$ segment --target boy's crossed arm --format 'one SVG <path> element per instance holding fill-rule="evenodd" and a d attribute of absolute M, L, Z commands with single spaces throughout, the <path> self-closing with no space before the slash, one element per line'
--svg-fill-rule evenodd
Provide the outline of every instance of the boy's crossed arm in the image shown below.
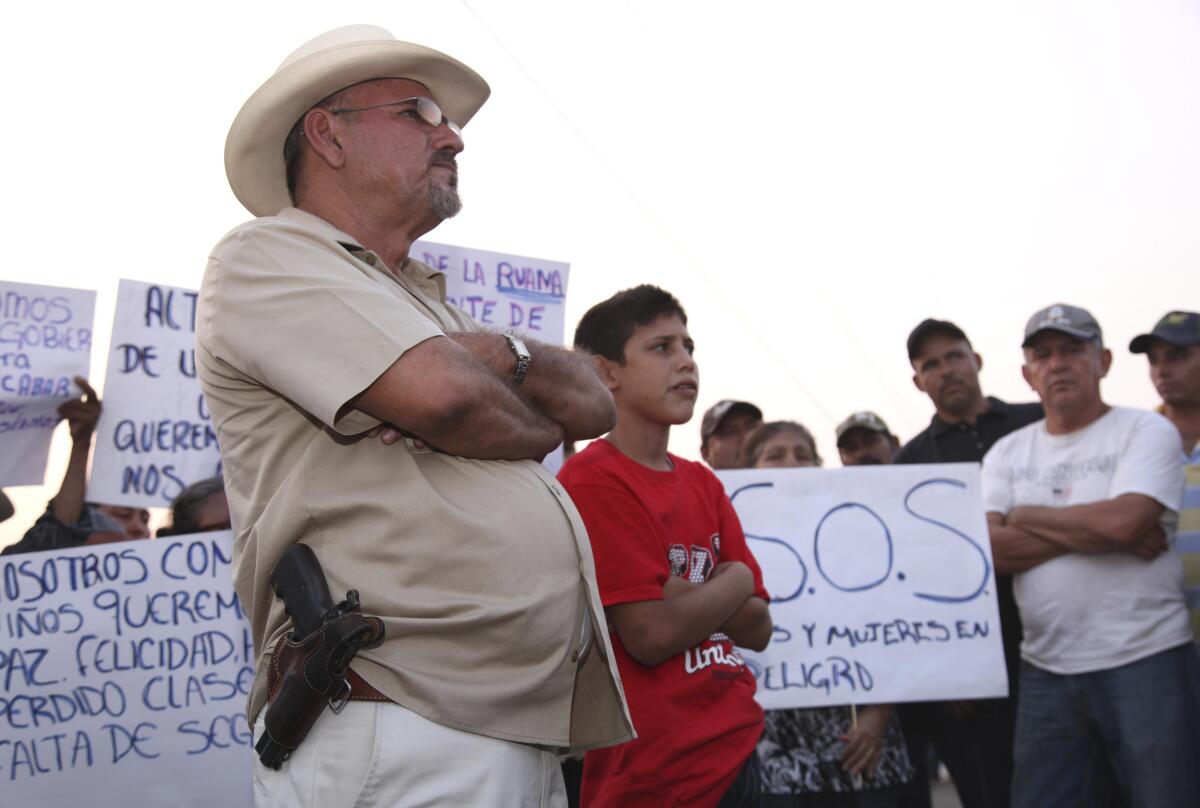
<path fill-rule="evenodd" d="M 702 642 L 715 632 L 721 631 L 729 635 L 736 645 L 762 651 L 769 641 L 773 627 L 766 601 L 754 595 L 754 576 L 747 564 L 737 561 L 718 564 L 708 582 L 700 584 L 670 575 L 663 587 L 663 599 L 616 604 L 607 608 L 606 612 L 625 648 L 633 658 L 643 665 L 653 667 Z"/>

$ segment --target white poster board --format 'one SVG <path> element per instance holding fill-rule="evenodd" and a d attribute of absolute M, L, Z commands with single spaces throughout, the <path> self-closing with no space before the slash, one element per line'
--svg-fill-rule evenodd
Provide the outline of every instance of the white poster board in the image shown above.
<path fill-rule="evenodd" d="M 483 325 L 496 330 L 518 333 L 552 345 L 565 345 L 564 309 L 569 277 L 569 264 L 469 248 L 419 241 L 412 246 L 411 255 L 445 274 L 448 301 L 462 309 Z M 564 461 L 561 445 L 542 461 L 552 473 L 557 473 Z"/>
<path fill-rule="evenodd" d="M 220 458 L 215 431 L 197 378 L 194 352 L 197 291 L 122 279 L 120 283 L 102 402 L 105 406 L 96 430 L 96 441 L 88 491 L 89 500 L 142 507 L 167 507 L 185 486 L 220 474 Z"/>
<path fill-rule="evenodd" d="M 561 346 L 564 342 L 564 311 L 570 267 L 565 263 L 419 241 L 411 248 L 413 257 L 445 273 L 448 300 L 463 309 L 479 323 L 497 330 L 525 334 L 546 343 Z"/>
<path fill-rule="evenodd" d="M 2 807 L 80 805 L 251 808 L 253 753 L 244 708 L 252 679 L 253 654 L 250 633 L 231 585 L 231 536 L 227 531 L 151 541 L 130 542 L 0 557 L 0 800 Z"/>
<path fill-rule="evenodd" d="M 820 469 L 744 470 L 719 473 L 741 521 L 751 549 L 763 571 L 776 632 L 765 653 L 743 653 L 757 680 L 759 701 L 767 709 L 999 697 L 1008 693 L 991 552 L 982 503 L 978 465 L 969 463 Z"/>
<path fill-rule="evenodd" d="M 89 373 L 95 293 L 91 291 L 0 281 L 0 486 L 39 485 L 43 483 L 52 431 L 60 419 L 56 412 L 59 405 L 82 394 L 72 381 L 75 376 L 87 377 Z"/>

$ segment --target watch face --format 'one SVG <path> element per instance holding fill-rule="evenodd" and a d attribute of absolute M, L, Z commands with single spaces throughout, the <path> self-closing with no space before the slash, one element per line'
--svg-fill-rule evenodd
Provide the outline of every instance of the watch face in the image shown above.
<path fill-rule="evenodd" d="M 527 348 L 521 339 L 512 335 L 506 335 L 510 346 L 514 353 L 519 359 L 528 360 L 531 356 Z"/>

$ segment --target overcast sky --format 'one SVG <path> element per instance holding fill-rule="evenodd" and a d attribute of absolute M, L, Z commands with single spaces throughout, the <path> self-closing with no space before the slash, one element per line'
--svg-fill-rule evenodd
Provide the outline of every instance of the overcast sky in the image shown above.
<path fill-rule="evenodd" d="M 855 409 L 875 409 L 904 440 L 925 426 L 932 407 L 911 385 L 903 339 L 925 315 L 955 319 L 985 357 L 984 390 L 1017 401 L 1031 397 L 1019 374 L 1021 330 L 1031 312 L 1054 301 L 1085 305 L 1099 318 L 1117 358 L 1105 392 L 1112 404 L 1155 405 L 1142 358 L 1128 355 L 1127 342 L 1170 308 L 1200 309 L 1200 92 L 1200 1 L 1142 0 L 1135 2 L 844 2 L 579 2 L 528 0 L 304 3 L 256 2 L 7 4 L 4 11 L 7 124 L 2 131 L 9 238 L 4 279 L 98 289 L 96 356 L 103 357 L 117 282 L 121 277 L 198 287 L 208 250 L 223 233 L 248 217 L 226 185 L 221 156 L 227 127 L 245 99 L 302 41 L 340 24 L 371 23 L 452 54 L 477 69 L 492 84 L 493 97 L 467 128 L 460 168 L 465 212 L 428 235 L 430 240 L 570 262 L 568 331 L 589 306 L 619 289 L 649 281 L 675 292 L 689 312 L 703 379 L 696 421 L 674 432 L 673 451 L 698 456 L 698 412 L 724 396 L 755 400 L 770 418 L 795 418 L 814 429 L 826 459 L 836 465 L 832 426 Z M 0 528 L 0 544 L 19 536 L 57 487 L 63 466 L 54 461 L 45 488 L 9 489 L 22 512 Z"/>

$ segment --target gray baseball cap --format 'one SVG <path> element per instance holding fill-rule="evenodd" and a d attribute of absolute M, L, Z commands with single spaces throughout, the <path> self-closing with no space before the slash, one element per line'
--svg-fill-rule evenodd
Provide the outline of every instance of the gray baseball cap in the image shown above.
<path fill-rule="evenodd" d="M 1175 346 L 1184 347 L 1200 344 L 1200 313 L 1183 311 L 1172 311 L 1162 317 L 1150 333 L 1138 335 L 1131 342 L 1129 348 L 1132 353 L 1148 353 L 1153 340 L 1159 340 Z"/>
<path fill-rule="evenodd" d="M 884 434 L 891 434 L 889 428 L 880 416 L 870 411 L 860 411 L 852 414 L 836 427 L 836 439 L 839 446 L 844 435 L 854 429 L 865 429 Z"/>
<path fill-rule="evenodd" d="M 717 431 L 725 417 L 735 412 L 745 412 L 760 422 L 763 417 L 762 411 L 756 406 L 750 402 L 734 400 L 721 400 L 706 411 L 703 417 L 701 428 L 702 442 Z"/>
<path fill-rule="evenodd" d="M 1102 342 L 1102 332 L 1099 324 L 1090 312 L 1085 309 L 1065 304 L 1054 304 L 1039 311 L 1030 318 L 1025 328 L 1022 348 L 1027 347 L 1034 336 L 1045 329 L 1061 332 L 1080 340 Z"/>

